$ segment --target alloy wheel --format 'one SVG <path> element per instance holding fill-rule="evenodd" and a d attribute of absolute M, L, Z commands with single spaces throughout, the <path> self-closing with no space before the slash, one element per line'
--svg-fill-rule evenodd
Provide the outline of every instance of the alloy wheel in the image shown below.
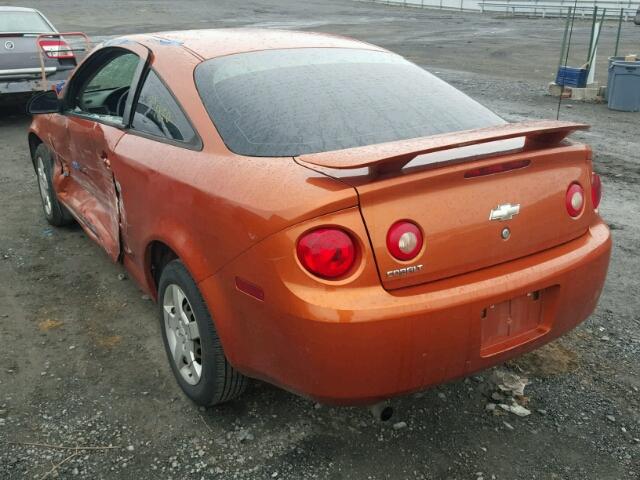
<path fill-rule="evenodd" d="M 49 184 L 45 169 L 44 164 L 42 157 L 37 157 L 37 175 L 40 192 L 45 212 L 49 218 L 52 214 L 52 202 L 50 194 Z"/>
<path fill-rule="evenodd" d="M 165 333 L 171 355 L 171 359 L 184 380 L 191 385 L 196 385 L 200 380 L 202 373 L 202 352 L 200 335 L 194 312 L 188 299 L 182 289 L 177 284 L 169 284 L 165 290 L 163 301 L 163 309 Z"/>

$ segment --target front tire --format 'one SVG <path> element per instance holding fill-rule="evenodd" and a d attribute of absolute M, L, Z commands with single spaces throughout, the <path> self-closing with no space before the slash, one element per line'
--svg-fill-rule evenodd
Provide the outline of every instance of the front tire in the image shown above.
<path fill-rule="evenodd" d="M 179 385 L 187 396 L 198 405 L 209 406 L 225 402 L 239 396 L 246 387 L 247 379 L 230 365 L 225 356 L 211 316 L 197 286 L 180 260 L 172 260 L 163 270 L 160 278 L 158 294 L 160 314 L 160 323 L 165 349 L 173 372 Z"/>
<path fill-rule="evenodd" d="M 50 151 L 44 144 L 40 144 L 37 148 L 34 154 L 34 162 L 41 199 L 46 220 L 50 224 L 54 226 L 62 226 L 71 224 L 74 220 L 72 216 L 66 208 L 59 202 L 53 186 L 52 177 L 53 179 L 53 157 Z"/>

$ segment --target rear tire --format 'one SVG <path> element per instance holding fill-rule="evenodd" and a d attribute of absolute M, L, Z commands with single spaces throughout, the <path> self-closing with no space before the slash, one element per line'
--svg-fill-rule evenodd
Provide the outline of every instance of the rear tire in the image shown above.
<path fill-rule="evenodd" d="M 54 226 L 62 226 L 71 224 L 74 220 L 72 216 L 66 208 L 59 201 L 53 187 L 52 176 L 53 178 L 53 157 L 50 151 L 44 144 L 40 144 L 36 149 L 33 157 L 41 199 L 45 216 L 48 223 Z"/>
<path fill-rule="evenodd" d="M 226 359 L 221 343 L 210 314 L 197 286 L 187 270 L 180 260 L 174 260 L 167 264 L 161 273 L 158 292 L 158 299 L 161 330 L 166 353 L 176 380 L 186 395 L 198 405 L 210 406 L 228 401 L 240 395 L 246 388 L 247 378 L 235 370 Z"/>

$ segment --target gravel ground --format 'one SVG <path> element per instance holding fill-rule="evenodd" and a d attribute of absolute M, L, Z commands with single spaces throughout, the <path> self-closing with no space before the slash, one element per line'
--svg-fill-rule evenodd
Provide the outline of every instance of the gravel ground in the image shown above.
<path fill-rule="evenodd" d="M 374 479 L 640 479 L 640 197 L 640 114 L 611 113 L 604 105 L 564 102 L 560 118 L 590 122 L 594 129 L 578 136 L 594 146 L 596 170 L 603 175 L 605 191 L 601 211 L 614 233 L 614 250 L 607 284 L 597 311 L 577 329 L 547 347 L 500 368 L 529 379 L 521 402 L 533 413 L 524 418 L 488 404 L 502 403 L 491 371 L 394 401 L 394 419 L 384 424 L 376 422 L 365 409 L 321 406 L 257 381 L 240 400 L 212 409 L 198 409 L 183 396 L 173 379 L 162 348 L 155 307 L 79 229 L 51 229 L 44 220 L 27 151 L 25 131 L 30 120 L 18 110 L 2 109 L 0 124 L 0 345 L 0 478 L 259 479 L 263 478 Z M 553 77 L 564 23 L 560 20 L 521 19 L 410 9 L 342 0 L 311 1 L 215 2 L 57 0 L 33 3 L 63 30 L 84 30 L 93 35 L 200 27 L 246 25 L 306 29 L 345 34 L 376 43 L 407 56 L 510 119 L 554 118 L 558 101 L 545 95 L 545 84 Z M 622 35 L 623 51 L 640 51 L 640 29 L 627 24 Z M 603 31 L 600 68 L 613 43 L 613 24 Z M 577 45 L 588 39 L 589 24 L 578 22 L 573 36 Z M 578 60 L 587 54 L 578 46 L 572 49 Z"/>

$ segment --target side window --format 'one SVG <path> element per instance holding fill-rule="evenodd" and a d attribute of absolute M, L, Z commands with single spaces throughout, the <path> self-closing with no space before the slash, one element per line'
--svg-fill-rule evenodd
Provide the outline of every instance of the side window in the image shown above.
<path fill-rule="evenodd" d="M 133 117 L 132 126 L 134 130 L 162 138 L 185 143 L 193 143 L 197 137 L 187 118 L 172 95 L 153 70 L 150 70 L 142 87 Z"/>
<path fill-rule="evenodd" d="M 89 76 L 76 93 L 73 111 L 113 121 L 122 121 L 126 103 L 139 61 L 139 57 L 132 53 L 118 53 L 99 66 L 93 74 Z"/>

